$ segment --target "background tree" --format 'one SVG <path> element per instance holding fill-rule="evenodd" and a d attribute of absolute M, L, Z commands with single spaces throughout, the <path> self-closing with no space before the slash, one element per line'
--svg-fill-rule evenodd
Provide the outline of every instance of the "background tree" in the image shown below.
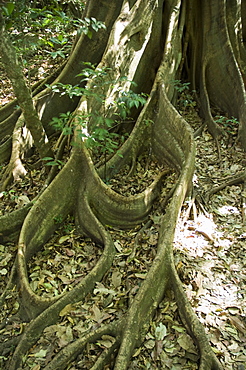
<path fill-rule="evenodd" d="M 23 321 L 23 333 L 3 343 L 3 353 L 10 349 L 11 354 L 5 363 L 6 368 L 13 370 L 27 366 L 27 354 L 43 334 L 62 317 L 66 316 L 91 294 L 101 293 L 113 299 L 114 293 L 98 283 L 106 276 L 114 272 L 114 264 L 117 247 L 113 234 L 117 230 L 128 230 L 151 220 L 147 221 L 153 206 L 157 207 L 160 217 L 158 227 L 159 236 L 155 255 L 143 281 L 129 303 L 120 301 L 121 307 L 75 340 L 71 340 L 56 354 L 54 349 L 46 356 L 45 369 L 65 369 L 88 343 L 104 340 L 104 347 L 92 368 L 99 369 L 105 366 L 120 370 L 127 369 L 136 348 L 140 346 L 147 332 L 157 308 L 169 290 L 173 291 L 182 321 L 199 350 L 199 369 L 223 369 L 211 347 L 202 325 L 193 311 L 177 274 L 173 254 L 173 240 L 182 205 L 186 196 L 191 193 L 195 156 L 195 147 L 192 130 L 175 108 L 178 93 L 185 87 L 179 80 L 186 81 L 196 93 L 198 107 L 204 123 L 196 135 L 206 126 L 219 147 L 218 138 L 223 132 L 214 117 L 214 108 L 226 115 L 235 117 L 234 124 L 238 124 L 238 139 L 245 150 L 245 63 L 244 22 L 241 11 L 245 3 L 218 1 L 145 0 L 108 2 L 89 0 L 86 5 L 79 25 L 82 31 L 75 41 L 71 53 L 58 72 L 32 86 L 32 102 L 25 83 L 21 88 L 27 93 L 22 95 L 15 81 L 24 81 L 16 61 L 12 68 L 18 76 L 11 77 L 11 70 L 6 70 L 12 82 L 17 100 L 1 108 L 1 137 L 0 158 L 3 163 L 13 157 L 19 159 L 6 168 L 2 180 L 2 190 L 6 191 L 11 176 L 19 177 L 17 166 L 30 145 L 26 145 L 25 124 L 30 133 L 41 160 L 47 160 L 52 169 L 39 193 L 23 207 L 0 217 L 0 230 L 3 240 L 11 237 L 18 240 L 18 252 L 1 299 L 2 305 L 17 283 L 18 307 L 18 319 Z M 28 273 L 35 256 L 63 224 L 68 224 L 78 232 L 94 241 L 98 249 L 98 259 L 70 289 L 57 289 L 54 294 L 42 295 L 30 281 Z M 153 155 L 160 166 L 159 175 L 139 194 L 126 197 L 112 190 L 108 183 L 125 165 L 129 165 L 129 176 L 135 171 L 138 158 L 144 151 Z M 170 171 L 176 173 L 176 183 L 163 201 L 155 204 Z M 11 21 L 16 3 L 1 4 L 1 11 L 7 15 L 5 24 Z M 45 2 L 32 2 L 33 9 L 42 8 L 41 19 L 49 19 Z M 0 49 L 3 58 L 10 58 L 13 49 L 4 42 Z M 50 150 L 42 150 L 47 141 L 52 144 L 53 155 Z M 25 105 L 28 101 L 33 117 L 26 114 Z M 61 12 L 61 8 L 54 8 L 54 14 Z M 36 138 L 34 132 L 38 127 L 40 134 Z M 23 164 L 21 175 L 26 175 Z M 2 14 L 2 38 L 4 35 Z M 15 55 L 9 61 L 16 60 Z"/>

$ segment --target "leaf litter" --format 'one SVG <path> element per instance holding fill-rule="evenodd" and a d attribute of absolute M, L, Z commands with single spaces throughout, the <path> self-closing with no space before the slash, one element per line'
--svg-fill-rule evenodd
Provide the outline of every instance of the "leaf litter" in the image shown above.
<path fill-rule="evenodd" d="M 206 199 L 206 192 L 220 184 L 225 177 L 232 176 L 243 169 L 244 153 L 236 146 L 228 148 L 227 138 L 222 138 L 220 144 L 222 160 L 218 161 L 214 141 L 206 131 L 197 139 L 196 171 L 194 179 L 197 203 L 188 198 L 183 207 L 177 229 L 174 245 L 176 267 L 193 308 L 206 329 L 214 351 L 226 370 L 242 369 L 246 361 L 246 345 L 245 270 L 246 264 L 245 251 L 246 225 L 242 222 L 241 205 L 241 186 L 230 186 Z M 102 323 L 118 319 L 127 311 L 150 267 L 155 256 L 161 213 L 158 200 L 150 217 L 151 221 L 150 228 L 142 229 L 143 224 L 130 231 L 122 231 L 109 228 L 116 250 L 116 256 L 112 267 L 83 302 L 67 305 L 60 313 L 60 321 L 44 330 L 43 335 L 28 354 L 25 369 L 41 369 L 53 356 L 57 351 L 87 331 L 96 327 Z M 66 221 L 39 253 L 28 262 L 29 276 L 32 289 L 45 297 L 51 297 L 69 290 L 75 285 L 93 268 L 101 254 L 102 250 L 89 239 L 76 234 L 76 229 L 73 218 L 69 217 Z M 143 343 L 135 352 L 129 369 L 198 369 L 199 355 L 193 341 L 182 324 L 172 292 L 168 292 L 159 306 Z M 142 157 L 132 178 L 125 178 L 130 168 L 126 168 L 108 184 L 115 190 L 125 196 L 135 194 L 145 189 L 160 170 L 153 158 L 149 162 L 146 170 L 147 158 Z M 114 339 L 108 334 L 95 343 L 91 343 L 69 368 L 70 370 L 91 368 L 95 360 L 104 349 L 110 347 Z M 25 328 L 17 319 L 10 320 L 17 312 L 16 292 L 14 291 L 7 298 L 1 318 L 10 321 L 1 331 L 2 342 L 10 337 L 19 335 Z M 0 246 L 1 262 L 2 288 L 6 283 L 16 247 L 10 242 Z M 161 195 L 162 200 L 175 183 L 175 175 L 171 174 L 164 181 L 164 189 Z M 194 113 L 186 112 L 186 120 L 195 128 L 201 121 Z M 30 189 L 21 181 L 17 186 L 24 187 L 26 197 L 32 200 L 34 190 Z M 10 208 L 17 205 L 13 199 L 8 199 Z"/>

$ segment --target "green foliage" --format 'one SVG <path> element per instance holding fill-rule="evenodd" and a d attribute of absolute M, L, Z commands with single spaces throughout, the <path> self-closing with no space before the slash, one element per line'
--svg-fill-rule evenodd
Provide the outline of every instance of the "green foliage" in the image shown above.
<path fill-rule="evenodd" d="M 127 80 L 126 77 L 122 77 L 117 80 L 104 79 L 106 75 L 107 77 L 111 69 L 107 67 L 97 68 L 90 63 L 84 63 L 87 67 L 83 69 L 82 73 L 78 74 L 78 78 L 82 76 L 81 83 L 90 81 L 90 89 L 85 88 L 78 85 L 75 85 L 58 83 L 55 85 L 46 85 L 49 87 L 55 92 L 60 94 L 61 96 L 65 94 L 71 98 L 74 96 L 79 97 L 83 95 L 89 97 L 94 97 L 98 101 L 102 103 L 104 102 L 106 97 L 103 93 L 94 92 L 93 89 L 107 85 L 109 85 L 113 87 L 118 84 L 122 81 L 126 81 L 130 82 L 132 86 L 137 85 L 132 81 Z M 118 98 L 111 104 L 117 107 L 119 112 L 118 115 L 121 119 L 126 119 L 130 112 L 133 107 L 138 108 L 146 103 L 147 95 L 142 93 L 140 94 L 135 93 L 131 90 L 127 91 L 121 91 L 121 88 L 118 88 Z"/>
<path fill-rule="evenodd" d="M 217 123 L 223 126 L 223 127 L 228 134 L 236 135 L 236 131 L 238 128 L 239 123 L 237 119 L 234 117 L 228 118 L 224 116 L 216 115 L 214 121 Z"/>
<path fill-rule="evenodd" d="M 80 115 L 76 117 L 77 121 L 82 129 L 86 129 L 87 123 L 89 119 L 93 119 L 95 123 L 93 131 L 89 134 L 83 132 L 86 130 L 81 130 L 80 137 L 87 137 L 86 144 L 89 148 L 99 148 L 103 152 L 113 152 L 117 147 L 118 134 L 112 131 L 113 128 L 121 123 L 129 117 L 132 108 L 138 108 L 146 103 L 146 94 L 137 94 L 130 90 L 126 92 L 122 91 L 118 88 L 119 97 L 111 104 L 118 109 L 114 115 L 114 119 L 108 117 L 95 110 L 88 115 Z M 59 83 L 50 87 L 53 91 L 62 95 L 66 94 L 71 98 L 74 96 L 78 97 L 79 96 L 93 97 L 98 101 L 104 105 L 106 96 L 102 93 L 94 92 L 93 89 L 99 87 L 107 85 L 114 85 L 122 80 L 126 81 L 126 77 L 122 78 L 118 81 L 111 81 L 107 78 L 110 68 L 105 67 L 96 69 L 94 66 L 89 63 L 85 63 L 87 67 L 78 76 L 82 77 L 81 82 L 91 82 L 90 89 L 76 85 L 65 84 Z M 59 118 L 55 117 L 51 120 L 51 125 L 57 129 L 62 130 L 63 134 L 71 133 L 72 127 L 66 129 L 66 122 L 70 116 L 70 111 L 64 114 L 61 114 Z"/>
<path fill-rule="evenodd" d="M 14 10 L 15 6 L 16 5 L 12 2 L 9 2 L 5 4 L 4 2 L 4 5 L 2 7 L 3 13 L 6 17 L 10 17 Z"/>
<path fill-rule="evenodd" d="M 126 92 L 123 91 L 122 93 L 119 97 L 115 102 L 119 110 L 119 115 L 122 119 L 126 119 L 128 115 L 129 115 L 132 108 L 138 108 L 146 103 L 146 95 L 142 93 L 143 94 L 137 94 L 130 90 Z"/>
<path fill-rule="evenodd" d="M 64 162 L 60 160 L 52 158 L 53 157 L 46 157 L 42 158 L 43 161 L 47 161 L 47 163 L 45 163 L 45 165 L 50 166 L 57 166 L 59 170 L 60 169 L 64 166 Z"/>
<path fill-rule="evenodd" d="M 16 190 L 12 189 L 8 191 L 4 191 L 0 193 L 0 198 L 4 198 L 3 197 L 10 199 L 8 200 L 15 200 L 19 197 L 15 195 Z"/>
<path fill-rule="evenodd" d="M 72 18 L 63 11 L 63 5 L 54 0 L 43 6 L 46 1 L 41 1 L 39 6 L 38 2 L 31 2 L 24 0 L 22 1 L 14 1 L 4 4 L 2 10 L 5 20 L 5 25 L 10 34 L 13 43 L 15 47 L 25 64 L 27 56 L 31 53 L 33 53 L 42 48 L 47 53 L 54 59 L 58 57 L 63 58 L 67 56 L 72 44 L 72 40 L 75 29 L 78 34 L 84 33 L 91 39 L 94 30 L 96 32 L 105 27 L 104 23 L 93 18 L 77 19 Z M 82 2 L 74 0 L 69 2 L 76 8 L 81 7 Z"/>
<path fill-rule="evenodd" d="M 173 84 L 175 89 L 180 93 L 184 93 L 182 92 L 189 90 L 189 85 L 190 85 L 189 81 L 188 83 L 185 83 L 180 80 L 173 80 L 172 83 Z"/>
<path fill-rule="evenodd" d="M 69 135 L 72 134 L 73 127 L 72 127 L 68 124 L 71 118 L 72 118 L 72 114 L 68 111 L 68 112 L 59 114 L 59 117 L 53 117 L 51 122 L 50 123 L 56 130 L 63 131 L 61 132 L 65 135 Z"/>
<path fill-rule="evenodd" d="M 125 136 L 114 132 L 114 128 L 129 119 L 132 107 L 138 109 L 146 103 L 146 95 L 142 93 L 138 94 L 131 90 L 123 92 L 119 86 L 116 90 L 118 94 L 117 98 L 107 108 L 107 112 L 99 112 L 95 109 L 88 114 L 76 115 L 76 122 L 81 128 L 78 134 L 81 138 L 86 139 L 85 144 L 90 150 L 97 151 L 105 156 L 105 164 L 107 154 L 115 152 L 120 142 L 125 139 Z M 81 77 L 81 84 L 90 81 L 90 88 L 75 85 L 58 83 L 55 85 L 48 85 L 53 91 L 62 95 L 67 94 L 70 98 L 84 96 L 89 98 L 93 97 L 105 108 L 106 97 L 102 92 L 98 93 L 98 87 L 102 87 L 108 85 L 113 88 L 119 85 L 121 81 L 129 81 L 131 85 L 135 85 L 135 83 L 126 79 L 125 77 L 113 81 L 107 78 L 111 70 L 108 67 L 98 68 L 89 63 L 85 63 L 85 67 L 82 72 L 77 76 Z M 60 130 L 64 135 L 73 133 L 74 125 L 68 124 L 71 117 L 70 111 L 62 114 L 58 117 L 54 117 L 50 123 L 54 128 Z M 87 125 L 91 119 L 93 123 L 91 132 L 87 132 Z M 110 108 L 114 106 L 112 117 L 110 115 Z M 147 125 L 151 122 L 146 120 Z"/>
<path fill-rule="evenodd" d="M 56 216 L 55 215 L 54 220 L 55 224 L 61 224 L 63 221 L 63 217 L 60 215 Z"/>
<path fill-rule="evenodd" d="M 89 18 L 85 17 L 84 19 L 77 19 L 74 24 L 78 26 L 78 32 L 79 34 L 83 33 L 89 37 L 91 40 L 93 33 L 93 31 L 97 32 L 101 29 L 106 29 L 106 27 L 104 23 L 95 19 L 96 18 Z"/>
<path fill-rule="evenodd" d="M 146 126 L 149 126 L 153 124 L 154 122 L 154 121 L 149 119 L 145 119 L 144 122 Z"/>
<path fill-rule="evenodd" d="M 193 97 L 191 93 L 190 92 L 190 86 L 189 88 L 190 83 L 188 81 L 187 83 L 183 82 L 180 80 L 174 80 L 171 82 L 174 86 L 174 89 L 179 93 L 178 102 L 179 106 L 185 108 L 190 107 L 192 108 L 196 106 L 196 102 L 195 102 Z"/>
<path fill-rule="evenodd" d="M 60 96 L 64 95 L 68 95 L 71 98 L 75 97 L 73 96 L 79 97 L 83 95 L 84 88 L 79 87 L 79 85 L 75 85 L 58 83 L 55 85 L 48 85 L 46 86 L 51 88 L 53 92 L 61 94 L 60 95 Z"/>

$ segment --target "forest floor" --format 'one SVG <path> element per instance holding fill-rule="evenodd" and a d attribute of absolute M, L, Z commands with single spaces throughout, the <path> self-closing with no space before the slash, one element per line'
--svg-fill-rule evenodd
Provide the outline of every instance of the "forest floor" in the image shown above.
<path fill-rule="evenodd" d="M 243 370 L 246 363 L 246 223 L 243 214 L 245 195 L 241 185 L 229 186 L 207 198 L 208 192 L 245 168 L 245 154 L 235 142 L 237 127 L 225 126 L 228 122 L 224 119 L 224 135 L 219 142 L 220 158 L 213 138 L 205 130 L 196 140 L 197 150 L 194 180 L 195 200 L 187 199 L 182 210 L 174 243 L 174 250 L 176 266 L 184 287 L 194 309 L 205 328 L 214 351 L 219 358 L 225 370 Z M 45 329 L 43 336 L 29 354 L 25 369 L 40 369 L 53 355 L 56 351 L 87 330 L 110 319 L 119 317 L 125 312 L 144 278 L 155 256 L 159 225 L 161 216 L 157 202 L 154 210 L 150 217 L 154 223 L 140 234 L 141 226 L 131 231 L 111 230 L 117 252 L 114 264 L 110 271 L 84 301 L 66 308 L 60 314 L 61 318 L 60 322 Z M 87 238 L 77 235 L 72 217 L 55 234 L 39 253 L 29 263 L 29 274 L 32 288 L 36 292 L 48 297 L 70 289 L 91 269 L 101 255 L 101 250 Z M 158 308 L 152 324 L 143 344 L 134 354 L 130 369 L 198 369 L 198 352 L 182 324 L 178 314 L 177 306 L 171 291 Z M 24 162 L 28 172 L 27 177 L 12 185 L 7 191 L 0 194 L 0 215 L 18 208 L 27 203 L 37 195 L 45 180 L 44 170 L 36 167 L 30 158 Z M 132 178 L 123 180 L 126 168 L 109 183 L 110 187 L 126 196 L 143 190 L 156 175 L 157 166 L 153 157 L 145 156 L 139 161 L 136 172 Z M 91 368 L 93 362 L 101 350 L 111 344 L 111 336 L 105 336 L 102 340 L 90 345 L 83 354 L 68 368 L 72 370 Z M 0 245 L 0 273 L 1 277 L 0 290 L 5 287 L 16 250 L 16 244 L 8 242 Z M 21 333 L 25 327 L 19 322 L 10 320 L 9 324 L 0 330 L 0 336 L 3 340 Z M 19 310 L 14 291 L 7 299 L 4 309 L 0 315 L 1 321 L 15 314 Z M 202 124 L 194 107 L 189 107 L 180 112 L 195 131 Z M 0 106 L 13 97 L 7 81 L 3 78 L 4 93 L 0 99 Z M 165 181 L 162 197 L 171 189 L 175 180 L 175 174 L 170 174 Z M 0 369 L 6 358 L 4 354 L 0 359 Z"/>

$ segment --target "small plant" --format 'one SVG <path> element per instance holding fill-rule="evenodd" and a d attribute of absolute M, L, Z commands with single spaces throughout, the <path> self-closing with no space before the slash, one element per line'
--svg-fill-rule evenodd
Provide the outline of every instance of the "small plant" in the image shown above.
<path fill-rule="evenodd" d="M 238 129 L 239 123 L 237 119 L 237 118 L 234 117 L 228 118 L 224 116 L 222 116 L 216 115 L 214 121 L 217 123 L 223 126 L 225 130 L 228 134 L 236 135 L 236 130 Z"/>
<path fill-rule="evenodd" d="M 47 161 L 47 163 L 45 163 L 45 165 L 50 166 L 57 166 L 59 170 L 64 166 L 64 162 L 60 160 L 52 158 L 53 157 L 45 157 L 44 156 L 43 161 Z"/>
<path fill-rule="evenodd" d="M 189 82 L 185 83 L 180 80 L 173 80 L 172 83 L 174 86 L 174 87 L 180 94 L 183 93 L 183 92 L 188 90 L 189 92 L 189 87 L 190 83 Z"/>
<path fill-rule="evenodd" d="M 140 93 L 142 94 L 137 94 L 130 90 L 129 91 L 123 92 L 122 93 L 115 102 L 119 110 L 119 115 L 122 119 L 126 119 L 130 112 L 133 107 L 138 108 L 146 103 L 146 94 Z"/>
<path fill-rule="evenodd" d="M 153 124 L 154 122 L 154 121 L 149 119 L 145 119 L 144 122 L 146 126 L 149 126 Z"/>
<path fill-rule="evenodd" d="M 179 106 L 184 108 L 185 109 L 188 107 L 192 107 L 192 108 L 196 106 L 196 102 L 194 101 L 193 97 L 190 92 L 190 86 L 189 88 L 190 83 L 188 82 L 183 82 L 180 80 L 173 80 L 172 83 L 174 85 L 174 89 L 179 93 L 178 102 Z"/>
<path fill-rule="evenodd" d="M 122 138 L 123 137 L 114 131 L 115 127 L 126 121 L 130 116 L 131 109 L 134 108 L 138 109 L 146 103 L 147 94 L 137 94 L 131 90 L 122 92 L 121 88 L 117 88 L 118 97 L 105 109 L 106 97 L 102 92 L 98 93 L 95 89 L 107 85 L 111 85 L 112 89 L 122 81 L 128 81 L 132 85 L 136 84 L 128 80 L 124 77 L 116 81 L 111 80 L 106 78 L 111 70 L 108 67 L 98 68 L 89 63 L 85 63 L 86 67 L 78 76 L 82 77 L 81 82 L 86 82 L 90 81 L 90 88 L 75 85 L 58 83 L 52 86 L 48 85 L 53 91 L 62 95 L 66 94 L 71 98 L 79 96 L 92 97 L 104 107 L 103 112 L 99 112 L 95 109 L 89 113 L 76 116 L 76 122 L 81 128 L 78 135 L 85 139 L 85 144 L 88 148 L 103 154 L 105 165 L 105 180 L 106 178 L 106 160 L 108 154 L 115 152 Z M 62 114 L 58 117 L 54 117 L 51 122 L 52 126 L 60 130 L 64 134 L 71 134 L 75 126 L 67 124 L 71 117 L 70 111 Z M 87 129 L 88 122 L 93 122 L 92 127 L 89 132 Z M 111 113 L 113 118 L 109 117 Z M 150 124 L 149 121 L 145 123 Z"/>
<path fill-rule="evenodd" d="M 93 31 L 97 32 L 101 29 L 106 29 L 106 27 L 104 23 L 100 21 L 99 21 L 92 17 L 90 18 L 85 17 L 84 19 L 78 19 L 75 21 L 74 22 L 75 25 L 79 27 L 78 32 L 78 34 L 84 33 L 86 35 L 91 39 L 93 34 Z"/>
<path fill-rule="evenodd" d="M 15 196 L 16 190 L 12 189 L 8 191 L 4 191 L 0 193 L 0 198 L 3 198 L 8 199 L 12 201 L 16 201 L 18 198 L 18 197 L 16 194 Z"/>
<path fill-rule="evenodd" d="M 28 67 L 28 62 L 29 56 L 35 53 L 38 55 L 37 50 L 41 48 L 54 59 L 58 57 L 63 58 L 67 57 L 73 43 L 73 37 L 76 31 L 78 35 L 85 33 L 91 40 L 93 33 L 106 28 L 104 23 L 93 18 L 88 18 L 80 19 L 79 14 L 76 19 L 71 14 L 69 15 L 63 11 L 66 7 L 55 0 L 50 2 L 48 6 L 36 7 L 36 2 L 29 2 L 26 0 L 21 1 L 11 1 L 5 2 L 1 7 L 5 23 L 5 28 L 8 30 L 14 46 L 23 63 L 23 67 Z M 74 0 L 72 8 L 76 10 L 78 15 L 84 7 L 84 3 L 78 0 Z"/>
<path fill-rule="evenodd" d="M 73 117 L 71 113 L 68 111 L 68 112 L 59 114 L 59 117 L 53 117 L 50 123 L 55 129 L 61 131 L 63 135 L 71 135 L 73 131 L 73 128 L 69 123 L 72 117 Z"/>
<path fill-rule="evenodd" d="M 53 218 L 53 219 L 56 225 L 57 224 L 61 224 L 63 221 L 63 217 L 60 215 L 56 216 Z"/>

